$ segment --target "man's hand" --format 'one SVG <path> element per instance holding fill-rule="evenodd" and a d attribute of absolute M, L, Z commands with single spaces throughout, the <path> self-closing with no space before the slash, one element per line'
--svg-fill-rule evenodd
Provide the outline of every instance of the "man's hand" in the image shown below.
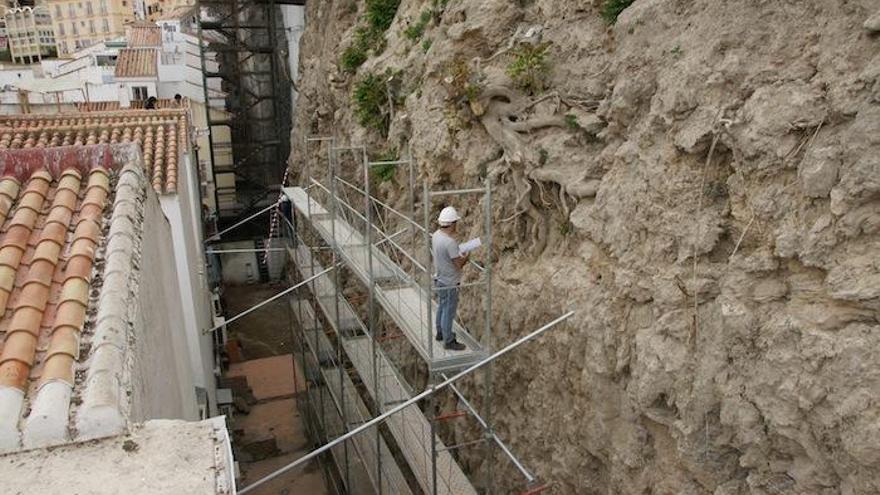
<path fill-rule="evenodd" d="M 466 253 L 452 260 L 455 266 L 460 270 L 464 269 L 463 268 L 467 263 L 469 259 L 469 253 Z"/>

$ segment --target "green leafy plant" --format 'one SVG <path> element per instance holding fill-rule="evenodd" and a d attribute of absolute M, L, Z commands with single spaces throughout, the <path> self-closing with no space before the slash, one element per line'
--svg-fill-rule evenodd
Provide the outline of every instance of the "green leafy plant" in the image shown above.
<path fill-rule="evenodd" d="M 581 130 L 581 126 L 578 122 L 577 117 L 573 114 L 566 114 L 564 117 L 566 125 L 569 129 L 573 131 L 577 131 Z"/>
<path fill-rule="evenodd" d="M 550 44 L 545 43 L 537 45 L 522 45 L 513 51 L 513 60 L 507 67 L 507 73 L 518 87 L 532 94 L 540 93 L 546 88 L 550 71 L 550 65 L 545 56 Z"/>
<path fill-rule="evenodd" d="M 422 37 L 426 28 L 433 18 L 433 10 L 424 10 L 421 14 L 418 20 L 412 24 L 404 31 L 404 35 L 412 41 L 416 41 Z"/>
<path fill-rule="evenodd" d="M 384 34 L 393 21 L 401 0 L 367 0 L 365 12 L 361 20 L 363 24 L 356 29 L 352 44 L 343 51 L 340 60 L 340 65 L 345 72 L 352 74 L 368 59 L 371 53 L 378 54 L 384 51 L 386 43 Z"/>
<path fill-rule="evenodd" d="M 680 58 L 683 54 L 683 52 L 680 45 L 676 45 L 670 50 L 670 54 L 676 59 Z"/>
<path fill-rule="evenodd" d="M 600 13 L 605 22 L 611 25 L 615 24 L 619 15 L 635 1 L 633 0 L 606 0 L 601 8 Z"/>
<path fill-rule="evenodd" d="M 372 176 L 381 183 L 388 182 L 394 179 L 397 168 L 396 164 L 388 163 L 372 166 L 370 170 Z M 375 161 L 382 162 L 390 162 L 399 160 L 399 155 L 396 148 L 391 148 L 375 158 Z"/>
<path fill-rule="evenodd" d="M 549 153 L 546 149 L 542 148 L 538 149 L 539 155 L 539 165 L 543 166 L 544 165 L 548 162 L 549 158 Z"/>
<path fill-rule="evenodd" d="M 482 92 L 483 88 L 479 84 L 473 83 L 469 83 L 465 88 L 465 92 L 464 92 L 466 99 L 467 97 L 468 102 L 472 102 L 476 101 Z"/>
<path fill-rule="evenodd" d="M 431 39 L 430 38 L 422 41 L 422 44 L 421 44 L 423 52 L 427 53 L 430 49 L 433 43 Z"/>
<path fill-rule="evenodd" d="M 386 31 L 391 25 L 395 17 L 401 0 L 367 0 L 366 4 L 365 19 L 370 27 L 382 32 Z"/>
<path fill-rule="evenodd" d="M 566 236 L 572 233 L 572 226 L 570 222 L 569 221 L 565 221 L 560 224 L 559 231 L 561 235 Z"/>
<path fill-rule="evenodd" d="M 371 128 L 379 131 L 383 136 L 387 135 L 389 124 L 389 113 L 387 109 L 388 100 L 387 93 L 387 83 L 382 75 L 368 74 L 356 83 L 352 96 L 356 118 L 360 124 L 366 128 Z"/>
<path fill-rule="evenodd" d="M 367 50 L 364 47 L 357 44 L 353 44 L 344 50 L 340 60 L 340 63 L 344 71 L 348 73 L 355 73 L 360 66 L 367 60 L 368 56 Z"/>
<path fill-rule="evenodd" d="M 444 71 L 446 76 L 443 79 L 449 93 L 450 98 L 454 101 L 460 101 L 465 98 L 468 102 L 475 101 L 482 91 L 482 87 L 476 82 L 468 63 L 463 57 L 457 57 L 447 63 Z"/>

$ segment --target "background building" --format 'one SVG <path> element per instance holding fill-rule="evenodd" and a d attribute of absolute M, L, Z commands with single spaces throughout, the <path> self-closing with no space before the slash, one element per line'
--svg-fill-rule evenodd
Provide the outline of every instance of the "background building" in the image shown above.
<path fill-rule="evenodd" d="M 142 12 L 141 17 L 146 20 L 151 21 L 159 20 L 167 15 L 179 7 L 194 6 L 195 0 L 140 0 Z"/>
<path fill-rule="evenodd" d="M 125 36 L 125 30 L 126 24 L 134 22 L 136 9 L 133 1 L 127 0 L 49 0 L 47 4 L 50 11 L 56 39 L 58 56 L 67 56 L 80 49 L 88 47 L 99 42 Z"/>
<path fill-rule="evenodd" d="M 13 62 L 24 63 L 33 63 L 40 60 L 44 57 L 57 57 L 56 43 L 52 21 L 49 11 L 45 6 L 27 6 L 8 9 L 4 17 L 6 33 L 11 57 Z"/>

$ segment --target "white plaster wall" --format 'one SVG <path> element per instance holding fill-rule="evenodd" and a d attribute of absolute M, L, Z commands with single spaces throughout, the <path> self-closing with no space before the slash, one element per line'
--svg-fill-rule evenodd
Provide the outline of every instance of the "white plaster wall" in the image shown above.
<path fill-rule="evenodd" d="M 227 284 L 236 285 L 244 285 L 255 281 L 259 282 L 259 268 L 257 264 L 257 257 L 256 253 L 251 252 L 247 253 L 234 253 L 220 254 L 222 268 L 223 282 Z M 230 242 L 214 244 L 216 250 L 233 250 L 237 249 L 252 250 L 255 246 L 253 241 L 239 241 L 235 242 Z"/>
<path fill-rule="evenodd" d="M 300 38 L 304 30 L 305 24 L 305 7 L 301 6 L 282 6 L 281 9 L 288 42 L 288 63 L 291 79 L 295 82 L 298 78 L 299 60 L 299 48 Z M 292 100 L 292 105 L 295 107 L 298 95 L 296 91 L 291 88 Z"/>
<path fill-rule="evenodd" d="M 176 266 L 170 261 L 174 258 L 171 227 L 165 216 L 154 193 L 150 191 L 144 205 L 144 230 L 142 240 L 138 310 L 134 320 L 134 333 L 136 341 L 132 347 L 134 352 L 132 420 L 138 422 L 148 419 L 167 418 L 198 419 L 198 406 L 195 393 L 195 375 L 190 363 L 191 358 L 188 348 L 184 315 L 185 301 L 182 297 Z"/>
<path fill-rule="evenodd" d="M 202 330 L 210 328 L 213 322 L 210 292 L 207 281 L 201 230 L 200 209 L 195 174 L 190 156 L 185 156 L 180 164 L 178 172 L 178 194 L 160 196 L 160 203 L 164 212 L 170 223 L 174 249 L 174 260 L 184 308 L 183 318 L 195 384 L 207 390 L 211 412 L 216 412 L 216 381 L 214 375 L 214 356 L 212 335 L 202 335 Z"/>

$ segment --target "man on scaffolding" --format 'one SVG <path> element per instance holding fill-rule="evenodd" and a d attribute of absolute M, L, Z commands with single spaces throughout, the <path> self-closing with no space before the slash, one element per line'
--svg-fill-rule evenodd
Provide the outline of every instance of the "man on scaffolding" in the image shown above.
<path fill-rule="evenodd" d="M 465 350 L 466 346 L 456 340 L 453 330 L 453 324 L 456 314 L 459 296 L 459 287 L 463 268 L 469 258 L 469 254 L 461 252 L 458 241 L 455 237 L 457 222 L 461 219 L 455 208 L 450 205 L 442 209 L 438 219 L 440 228 L 432 234 L 432 254 L 435 270 L 433 277 L 434 286 L 438 296 L 438 307 L 436 317 L 436 341 L 444 341 L 444 346 L 446 350 L 460 351 Z"/>

